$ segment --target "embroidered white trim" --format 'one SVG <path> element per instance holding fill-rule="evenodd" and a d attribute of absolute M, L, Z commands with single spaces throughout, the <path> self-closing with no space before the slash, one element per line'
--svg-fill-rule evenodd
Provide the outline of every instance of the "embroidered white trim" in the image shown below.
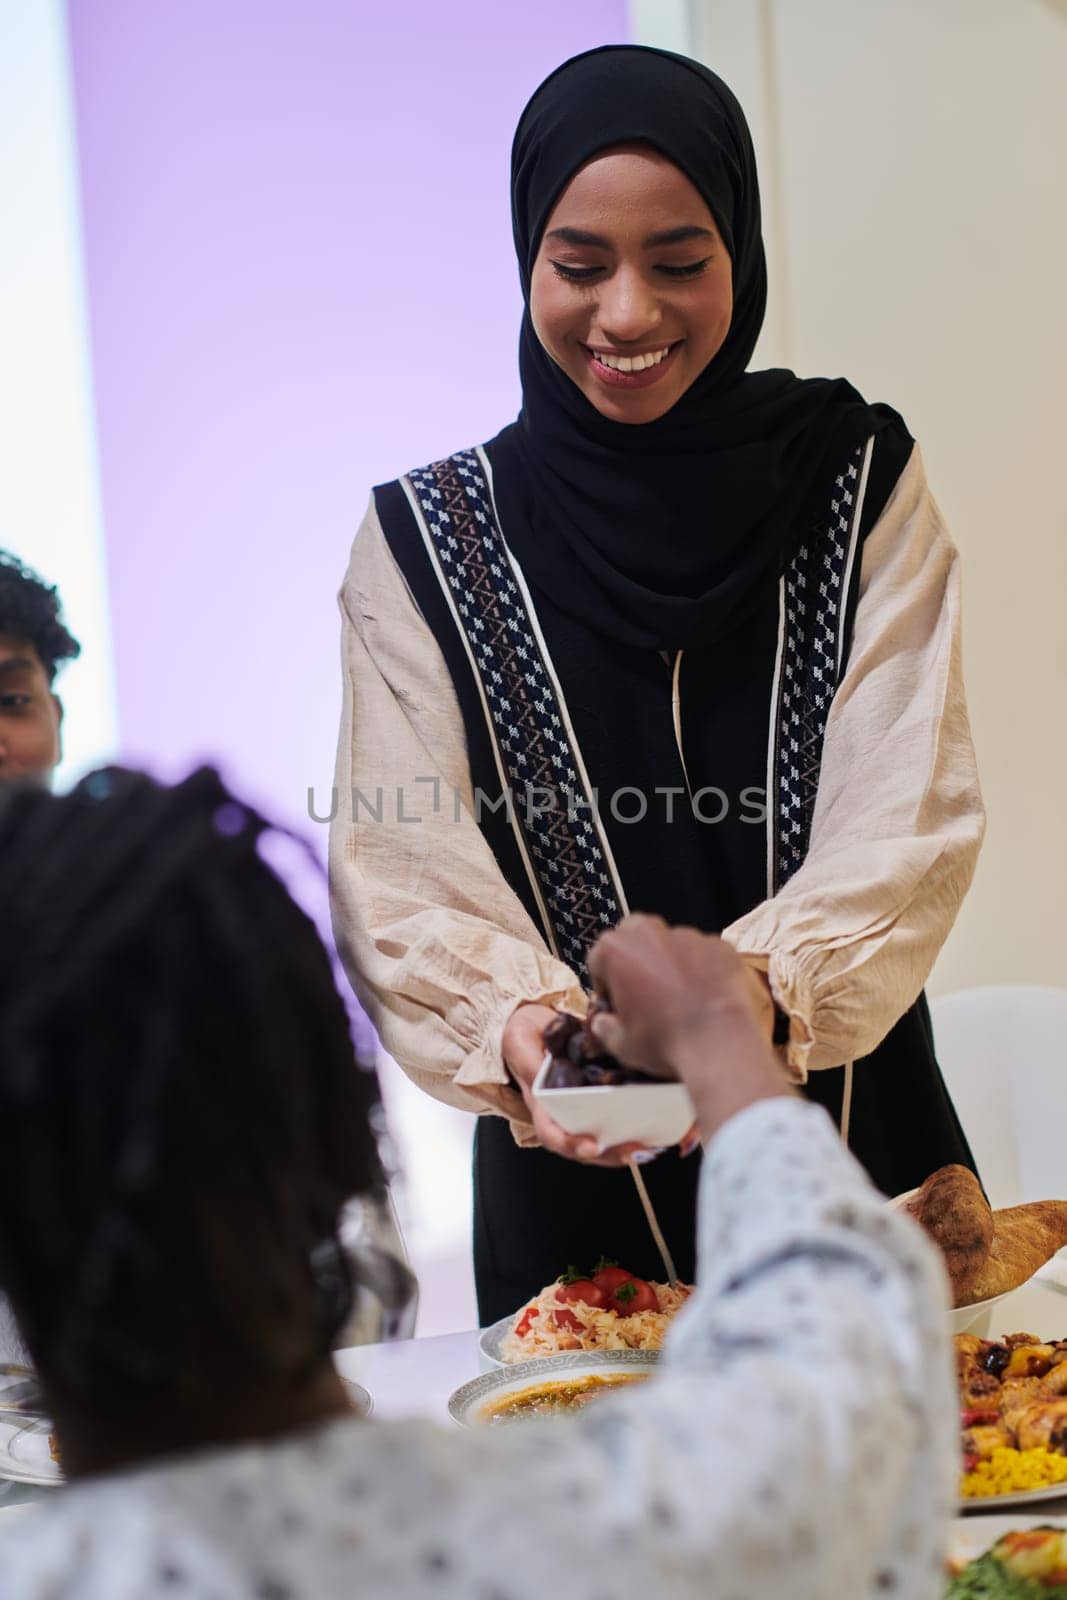
<path fill-rule="evenodd" d="M 481 676 L 471 648 L 467 632 L 457 610 L 450 586 L 441 566 L 433 539 L 426 524 L 419 498 L 407 475 L 399 480 L 410 505 L 434 571 L 451 613 L 468 659 L 481 704 L 502 792 L 507 795 L 509 787 L 508 779 L 503 763 L 495 727 L 485 694 Z M 537 875 L 530 858 L 526 844 L 514 814 L 514 807 L 509 807 L 510 820 L 526 873 L 540 913 L 545 938 L 552 953 L 557 959 L 562 959 Z"/>
<path fill-rule="evenodd" d="M 842 580 L 841 619 L 838 631 L 836 659 L 836 675 L 840 678 L 846 629 L 849 590 L 859 538 L 859 533 L 870 465 L 873 456 L 874 436 L 870 435 L 867 442 L 858 487 L 847 557 Z"/>
<path fill-rule="evenodd" d="M 778 589 L 778 623 L 774 670 L 771 689 L 766 780 L 766 827 L 767 849 L 766 877 L 768 898 L 772 898 L 775 892 L 775 865 L 779 814 L 776 778 L 778 737 L 780 717 L 780 698 L 785 629 L 785 574 L 780 577 Z"/>
<path fill-rule="evenodd" d="M 514 579 L 523 599 L 530 625 L 541 653 L 546 672 L 549 677 L 579 776 L 591 802 L 590 815 L 611 877 L 616 899 L 624 916 L 629 913 L 628 903 L 610 845 L 603 826 L 598 807 L 592 803 L 593 791 L 559 680 L 541 628 L 535 606 L 524 576 L 510 549 L 498 514 L 491 466 L 483 447 L 478 446 L 475 451 L 486 477 L 495 521 Z"/>

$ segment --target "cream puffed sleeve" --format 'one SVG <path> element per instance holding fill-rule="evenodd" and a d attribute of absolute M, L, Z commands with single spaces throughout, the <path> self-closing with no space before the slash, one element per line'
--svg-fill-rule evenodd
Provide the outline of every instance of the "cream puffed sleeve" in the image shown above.
<path fill-rule="evenodd" d="M 928 487 L 917 445 L 864 548 L 855 626 L 848 662 L 828 717 L 808 856 L 786 887 L 724 930 L 724 937 L 767 974 L 777 1002 L 790 1017 L 789 1061 L 798 1076 L 859 1058 L 872 1051 L 917 997 L 947 936 L 972 877 L 985 825 L 961 673 L 959 558 Z"/>
<path fill-rule="evenodd" d="M 584 1013 L 586 1000 L 578 978 L 555 957 L 506 880 L 476 821 L 462 716 L 442 653 L 421 616 L 385 542 L 373 500 L 356 539 L 341 595 L 343 700 L 335 780 L 335 812 L 330 831 L 331 908 L 337 943 L 356 994 L 371 1014 L 385 1047 L 412 1080 L 437 1098 L 467 1110 L 506 1114 L 520 1143 L 535 1143 L 523 1099 L 510 1084 L 500 1051 L 503 1027 L 518 1002 L 535 1001 Z"/>

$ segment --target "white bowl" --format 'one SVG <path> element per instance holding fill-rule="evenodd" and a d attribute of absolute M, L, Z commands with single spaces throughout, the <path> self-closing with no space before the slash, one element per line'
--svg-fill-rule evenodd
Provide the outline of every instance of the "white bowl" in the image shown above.
<path fill-rule="evenodd" d="M 603 1150 L 624 1143 L 638 1143 L 650 1149 L 663 1148 L 678 1144 L 695 1122 L 695 1112 L 688 1091 L 681 1082 L 644 1083 L 603 1086 L 550 1089 L 543 1086 L 553 1058 L 547 1052 L 533 1087 L 534 1095 L 547 1113 L 568 1133 L 595 1137 Z"/>
<path fill-rule="evenodd" d="M 483 1408 L 489 1403 L 539 1383 L 576 1376 L 617 1376 L 622 1372 L 634 1375 L 648 1375 L 656 1368 L 659 1352 L 616 1350 L 603 1352 L 570 1352 L 532 1360 L 486 1372 L 458 1388 L 449 1398 L 448 1409 L 453 1421 L 464 1427 L 483 1425 Z"/>
<path fill-rule="evenodd" d="M 1006 1294 L 1001 1294 L 976 1303 L 949 1311 L 950 1331 L 954 1334 L 972 1332 L 981 1337 L 987 1337 L 991 1320 L 992 1308 L 1005 1298 Z"/>
<path fill-rule="evenodd" d="M 509 1364 L 505 1361 L 501 1352 L 502 1343 L 514 1325 L 518 1313 L 512 1314 L 481 1330 L 479 1338 L 479 1352 L 481 1371 L 486 1372 L 508 1367 L 516 1363 Z"/>

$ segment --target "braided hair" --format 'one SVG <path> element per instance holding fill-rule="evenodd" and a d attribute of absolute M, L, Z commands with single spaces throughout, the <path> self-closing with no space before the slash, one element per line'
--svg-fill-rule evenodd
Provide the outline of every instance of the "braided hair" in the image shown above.
<path fill-rule="evenodd" d="M 215 771 L 204 767 L 173 787 L 117 767 L 92 774 L 63 798 L 20 787 L 0 798 L 0 1278 L 42 1377 L 72 1401 L 127 1402 L 149 1397 L 181 1372 L 187 1388 L 216 1386 L 230 1372 L 301 1380 L 323 1360 L 350 1310 L 353 1283 L 338 1237 L 338 1210 L 354 1194 L 380 1194 L 384 1180 L 371 1124 L 377 1108 L 377 1081 L 355 1060 L 347 1016 L 323 942 L 258 849 L 269 823 L 230 795 Z"/>
<path fill-rule="evenodd" d="M 36 573 L 8 551 L 0 549 L 0 632 L 31 646 L 39 657 L 51 684 L 60 665 L 79 656 L 81 647 L 62 621 L 60 600 L 57 589 L 46 584 Z"/>

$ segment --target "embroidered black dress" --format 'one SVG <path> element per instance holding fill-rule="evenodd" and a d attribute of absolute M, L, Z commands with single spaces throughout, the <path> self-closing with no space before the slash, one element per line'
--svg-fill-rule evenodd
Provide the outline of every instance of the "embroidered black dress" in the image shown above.
<path fill-rule="evenodd" d="M 906 463 L 912 443 L 903 428 L 884 431 L 842 460 L 826 505 L 780 578 L 769 579 L 742 631 L 710 647 L 665 657 L 591 634 L 527 582 L 497 521 L 491 475 L 507 462 L 508 429 L 482 451 L 467 451 L 376 489 L 375 500 L 388 546 L 445 658 L 464 720 L 473 788 L 487 798 L 478 819 L 503 873 L 554 951 L 584 979 L 588 944 L 629 909 L 657 912 L 667 919 L 717 932 L 780 889 L 806 858 L 829 706 L 848 660 L 863 546 Z M 477 1126 L 474 1167 L 475 1268 L 482 1324 L 509 1313 L 572 1262 L 587 1267 L 603 1253 L 653 1278 L 662 1270 L 629 1175 L 517 1147 L 503 1118 L 481 1117 Z M 854 1064 L 849 1143 L 878 1186 L 890 1194 L 909 1189 L 946 1162 L 974 1164 L 935 1060 L 928 1009 L 921 995 L 870 1056 Z M 692 1279 L 698 1158 L 668 1152 L 645 1168 L 646 1181 L 682 1276 Z M 804 1092 L 841 1118 L 844 1067 L 811 1075 Z"/>

